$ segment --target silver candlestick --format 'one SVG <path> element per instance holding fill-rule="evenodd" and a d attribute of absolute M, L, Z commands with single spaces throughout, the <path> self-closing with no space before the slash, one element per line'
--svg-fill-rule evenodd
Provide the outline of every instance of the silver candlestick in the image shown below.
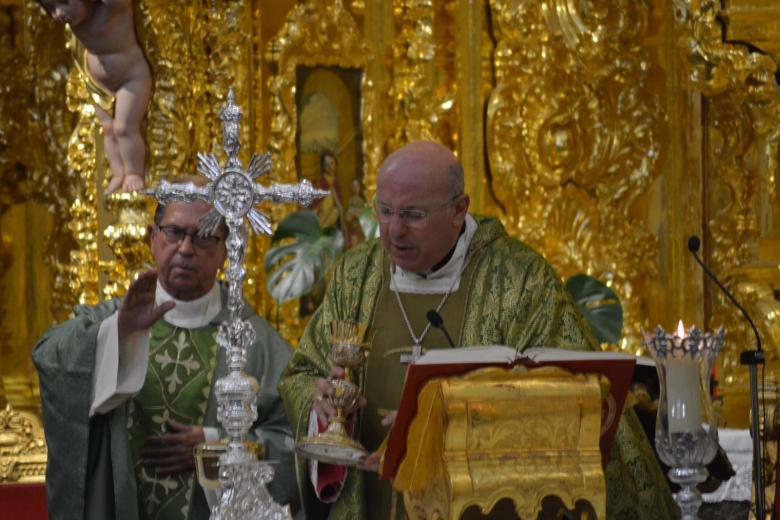
<path fill-rule="evenodd" d="M 228 375 L 216 381 L 215 389 L 218 405 L 218 418 L 228 437 L 228 449 L 219 459 L 219 478 L 222 489 L 218 504 L 212 508 L 212 520 L 265 519 L 281 520 L 290 517 L 289 506 L 281 507 L 272 500 L 265 487 L 273 478 L 273 470 L 269 464 L 258 460 L 244 448 L 246 433 L 257 418 L 256 396 L 259 388 L 257 380 L 244 373 L 247 347 L 255 341 L 255 332 L 249 323 L 240 317 L 244 306 L 243 283 L 246 272 L 243 265 L 248 235 L 245 218 L 255 233 L 272 234 L 269 218 L 254 207 L 265 200 L 280 203 L 296 203 L 307 206 L 317 199 L 326 196 L 329 192 L 316 189 L 306 180 L 296 184 L 275 184 L 264 186 L 253 182 L 259 177 L 269 172 L 271 167 L 270 154 L 253 154 L 248 167 L 244 170 L 237 156 L 240 148 L 239 123 L 242 115 L 231 88 L 227 96 L 227 103 L 219 114 L 223 124 L 224 149 L 227 155 L 225 166 L 221 168 L 214 154 L 198 153 L 198 171 L 212 181 L 201 187 L 191 184 L 173 184 L 163 181 L 145 193 L 153 196 L 162 204 L 200 199 L 210 203 L 214 208 L 201 218 L 198 235 L 213 236 L 223 217 L 229 230 L 226 242 L 228 265 L 226 272 L 229 287 L 228 302 L 229 318 L 219 326 L 217 344 L 226 350 Z"/>
<path fill-rule="evenodd" d="M 703 333 L 694 326 L 686 332 L 681 321 L 675 335 L 668 334 L 659 326 L 654 334 L 644 333 L 644 344 L 655 360 L 659 378 L 660 392 L 656 424 L 655 446 L 660 459 L 671 468 L 668 473 L 669 478 L 682 487 L 674 498 L 680 508 L 682 520 L 696 519 L 702 500 L 701 495 L 696 486 L 707 478 L 705 466 L 715 457 L 718 445 L 718 430 L 711 404 L 710 389 L 710 376 L 713 363 L 723 344 L 724 332 L 720 329 L 714 333 Z"/>

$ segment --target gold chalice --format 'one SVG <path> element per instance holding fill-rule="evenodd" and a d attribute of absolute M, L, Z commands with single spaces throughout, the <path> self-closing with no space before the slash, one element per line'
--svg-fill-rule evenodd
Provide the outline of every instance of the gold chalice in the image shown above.
<path fill-rule="evenodd" d="M 343 465 L 355 465 L 360 459 L 368 454 L 367 450 L 358 442 L 351 438 L 345 429 L 346 417 L 345 410 L 351 407 L 360 395 L 360 387 L 355 383 L 354 371 L 362 366 L 366 359 L 367 349 L 363 342 L 366 326 L 352 321 L 332 321 L 331 326 L 331 340 L 330 359 L 333 365 L 343 367 L 345 371 L 345 379 L 329 379 L 330 384 L 334 387 L 333 395 L 326 397 L 327 402 L 336 409 L 336 415 L 330 418 L 327 430 L 314 436 L 308 436 L 296 445 L 296 452 L 304 457 L 327 463 Z"/>

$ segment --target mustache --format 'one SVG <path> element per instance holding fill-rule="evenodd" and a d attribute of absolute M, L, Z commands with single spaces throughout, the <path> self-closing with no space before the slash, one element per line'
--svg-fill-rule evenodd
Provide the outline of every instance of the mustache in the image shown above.
<path fill-rule="evenodd" d="M 192 264 L 192 262 L 184 261 L 172 261 L 169 265 L 170 268 L 178 268 L 186 270 L 194 271 L 196 269 L 195 268 Z"/>

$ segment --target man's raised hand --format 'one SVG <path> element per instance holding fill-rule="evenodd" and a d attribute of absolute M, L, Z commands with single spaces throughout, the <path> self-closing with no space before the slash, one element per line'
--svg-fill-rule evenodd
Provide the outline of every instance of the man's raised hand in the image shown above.
<path fill-rule="evenodd" d="M 118 311 L 118 336 L 120 341 L 134 332 L 147 329 L 153 324 L 164 314 L 176 305 L 173 301 L 165 302 L 155 307 L 155 297 L 157 274 L 155 270 L 149 270 L 142 273 L 131 283 Z"/>

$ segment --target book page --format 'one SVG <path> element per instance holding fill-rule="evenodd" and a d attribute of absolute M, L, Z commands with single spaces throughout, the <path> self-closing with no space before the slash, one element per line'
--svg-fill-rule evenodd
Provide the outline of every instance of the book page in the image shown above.
<path fill-rule="evenodd" d="M 432 349 L 425 352 L 416 363 L 417 365 L 471 363 L 512 363 L 518 358 L 523 356 L 512 347 L 497 345 L 488 346 L 468 347 L 450 349 Z"/>
<path fill-rule="evenodd" d="M 535 362 L 573 360 L 599 360 L 622 359 L 638 359 L 633 354 L 612 352 L 570 350 L 551 347 L 531 347 L 519 353 L 515 348 L 501 345 L 485 346 L 467 347 L 451 349 L 432 349 L 425 352 L 415 364 L 424 365 L 470 363 L 512 363 L 518 359 L 528 359 Z"/>
<path fill-rule="evenodd" d="M 522 352 L 522 356 L 536 362 L 547 361 L 578 360 L 603 360 L 636 359 L 635 355 L 628 353 L 600 351 L 588 351 L 572 350 L 550 347 L 531 347 Z"/>

